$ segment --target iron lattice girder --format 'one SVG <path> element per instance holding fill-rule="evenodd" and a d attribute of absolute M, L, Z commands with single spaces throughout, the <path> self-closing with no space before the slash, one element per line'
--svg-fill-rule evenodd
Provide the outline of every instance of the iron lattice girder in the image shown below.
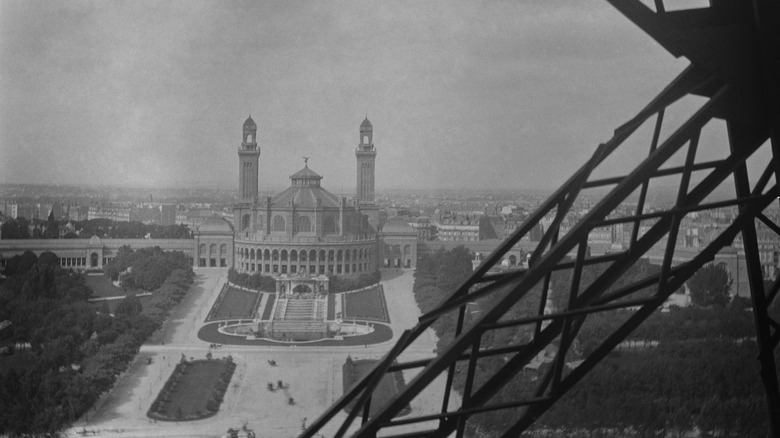
<path fill-rule="evenodd" d="M 522 432 L 662 304 L 664 300 L 742 231 L 748 260 L 752 267 L 750 282 L 755 311 L 763 378 L 774 432 L 779 431 L 780 401 L 772 350 L 780 340 L 778 324 L 766 315 L 766 310 L 780 289 L 780 279 L 766 292 L 762 289 L 755 240 L 755 219 L 761 220 L 777 233 L 780 229 L 761 213 L 779 195 L 776 184 L 768 188 L 772 174 L 780 174 L 776 154 L 750 191 L 745 160 L 770 137 L 774 152 L 780 152 L 777 135 L 780 127 L 776 102 L 777 79 L 766 72 L 778 71 L 774 59 L 768 59 L 766 47 L 776 47 L 776 33 L 767 35 L 765 17 L 756 25 L 753 7 L 774 10 L 764 2 L 714 1 L 712 8 L 665 13 L 662 1 L 657 0 L 655 12 L 635 0 L 607 0 L 677 56 L 687 56 L 693 63 L 631 120 L 617 129 L 612 139 L 600 145 L 589 160 L 518 228 L 439 308 L 421 317 L 418 325 L 404 332 L 394 348 L 373 369 L 319 418 L 301 436 L 312 437 L 351 401 L 358 401 L 335 436 L 345 436 L 359 412 L 363 412 L 362 424 L 355 436 L 375 436 L 381 429 L 384 436 L 462 436 L 467 418 L 482 412 L 521 407 L 523 411 L 503 435 L 509 437 Z M 638 307 L 624 324 L 608 336 L 580 365 L 564 376 L 562 369 L 568 349 L 559 348 L 553 367 L 543 376 L 532 396 L 490 405 L 490 399 L 540 351 L 558 338 L 565 348 L 574 338 L 588 314 L 632 306 Z M 674 244 L 681 218 L 690 211 L 739 205 L 739 214 L 732 224 L 690 261 L 673 267 Z M 590 179 L 591 173 L 649 118 L 655 116 L 656 121 L 648 157 L 627 175 L 612 178 Z M 439 318 L 457 311 L 456 338 L 435 358 L 395 363 L 404 350 Z M 530 269 L 498 274 L 489 273 L 518 241 L 553 211 L 556 216 L 532 255 Z M 621 253 L 585 259 L 585 247 L 589 232 L 597 227 L 621 222 L 634 224 L 628 249 Z M 715 117 L 728 120 L 730 154 L 721 160 L 695 163 L 701 128 Z M 394 417 L 443 372 L 448 373 L 440 413 L 400 419 Z M 677 130 L 659 145 L 659 135 L 666 107 L 690 93 L 711 98 Z M 661 272 L 607 293 L 612 284 L 654 245 L 665 239 L 666 247 Z M 369 419 L 370 396 L 385 373 L 421 368 L 404 390 Z M 643 210 L 649 180 L 668 175 L 680 176 L 677 203 L 668 209 L 645 214 Z M 557 229 L 584 187 L 615 187 L 562 238 Z M 543 310 L 553 270 L 573 269 L 568 308 L 546 315 Z M 482 348 L 481 339 L 486 332 L 521 325 L 536 327 L 531 341 L 507 346 Z M 502 317 L 538 284 L 544 285 L 537 315 L 507 320 Z M 462 404 L 458 410 L 447 411 L 457 362 L 469 364 Z M 503 354 L 508 360 L 476 390 L 472 388 L 478 360 Z M 471 325 L 464 324 L 466 306 L 472 300 L 489 296 L 501 297 Z M 733 199 L 702 204 L 708 195 L 730 176 L 734 178 L 738 191 Z M 583 266 L 596 263 L 610 264 L 589 286 L 580 291 L 579 274 Z M 639 189 L 640 198 L 635 215 L 617 218 L 610 216 L 621 203 Z M 391 435 L 393 427 L 438 420 L 438 426 L 422 431 Z M 687 144 L 687 158 L 684 165 L 660 168 Z M 650 298 L 630 298 L 633 293 L 655 284 L 658 291 Z M 692 172 L 707 173 L 691 190 L 688 186 Z M 656 221 L 644 235 L 638 236 L 641 221 Z M 576 248 L 578 256 L 572 262 L 565 259 Z M 717 47 L 726 42 L 730 45 L 719 52 Z"/>

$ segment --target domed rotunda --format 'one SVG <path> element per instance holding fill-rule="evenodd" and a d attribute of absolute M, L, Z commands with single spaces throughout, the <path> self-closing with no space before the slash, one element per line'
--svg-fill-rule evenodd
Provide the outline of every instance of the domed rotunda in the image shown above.
<path fill-rule="evenodd" d="M 357 275 L 376 271 L 379 249 L 377 235 L 378 208 L 374 202 L 374 165 L 376 153 L 372 140 L 373 128 L 367 118 L 360 124 L 360 140 L 356 149 L 357 169 L 357 192 L 355 198 L 338 197 L 321 186 L 322 176 L 309 167 L 307 157 L 302 169 L 291 175 L 289 187 L 276 195 L 260 199 L 258 195 L 258 181 L 261 149 L 257 142 L 257 124 L 250 116 L 242 126 L 243 140 L 238 149 L 239 163 L 238 203 L 234 204 L 232 230 L 225 229 L 225 224 L 210 220 L 202 224 L 195 236 L 204 243 L 198 245 L 199 266 L 231 266 L 240 273 L 259 273 L 281 279 L 306 277 L 311 278 L 333 275 Z M 223 241 L 227 233 L 233 237 L 229 244 Z M 222 248 L 230 252 L 230 256 L 222 257 Z"/>

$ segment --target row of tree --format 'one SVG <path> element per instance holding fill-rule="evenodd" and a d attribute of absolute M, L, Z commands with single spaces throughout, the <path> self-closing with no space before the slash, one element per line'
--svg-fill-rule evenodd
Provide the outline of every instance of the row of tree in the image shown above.
<path fill-rule="evenodd" d="M 148 291 L 152 291 L 160 287 L 174 270 L 190 270 L 191 262 L 181 251 L 169 252 L 164 251 L 159 247 L 152 247 L 133 250 L 128 246 L 122 246 L 118 251 L 112 262 L 104 266 L 104 274 L 113 281 L 121 280 L 124 286 L 131 289 L 142 289 Z"/>
<path fill-rule="evenodd" d="M 55 433 L 76 419 L 92 406 L 99 396 L 111 388 L 117 376 L 125 370 L 144 340 L 162 325 L 171 310 L 185 295 L 193 280 L 192 269 L 181 265 L 183 254 L 166 253 L 162 256 L 155 250 L 153 254 L 156 265 L 161 265 L 167 276 L 153 292 L 150 302 L 144 307 L 133 297 L 126 299 L 111 316 L 99 307 L 85 301 L 92 293 L 82 275 L 59 267 L 54 254 L 45 252 L 31 265 L 20 268 L 0 286 L 0 320 L 9 320 L 13 325 L 0 332 L 0 346 L 10 347 L 12 355 L 3 358 L 0 370 L 0 431 L 12 435 Z M 143 257 L 134 257 L 131 267 L 135 281 L 140 284 L 153 284 L 144 277 L 158 278 L 157 266 L 150 266 Z M 31 348 L 14 351 L 14 347 L 28 342 Z"/>
<path fill-rule="evenodd" d="M 251 274 L 245 273 L 239 273 L 231 267 L 228 272 L 228 281 L 236 285 L 260 291 L 269 292 L 274 292 L 276 289 L 276 280 L 272 277 L 263 275 L 260 273 Z"/>
<path fill-rule="evenodd" d="M 414 278 L 413 292 L 419 308 L 423 314 L 434 309 L 445 301 L 472 273 L 472 256 L 469 250 L 462 246 L 460 246 L 448 251 L 441 248 L 432 253 L 419 253 Z M 438 338 L 436 345 L 440 348 L 449 344 L 454 335 L 456 320 L 453 312 L 449 312 L 433 324 L 433 328 Z"/>
<path fill-rule="evenodd" d="M 697 428 L 706 436 L 765 436 L 768 429 L 763 390 L 758 377 L 752 313 L 745 311 L 744 299 L 730 301 L 728 293 L 730 282 L 722 267 L 710 265 L 700 271 L 689 283 L 693 305 L 683 308 L 672 307 L 668 312 L 656 312 L 626 339 L 637 348 L 615 351 L 534 423 L 534 434 L 554 436 L 655 436 L 662 431 L 684 434 Z M 421 310 L 426 312 L 436 307 L 464 281 L 469 272 L 467 251 L 459 249 L 452 252 L 441 251 L 420 257 L 415 275 L 414 292 Z M 588 315 L 566 357 L 567 361 L 575 361 L 589 354 L 634 313 L 630 310 L 614 310 Z M 534 287 L 519 302 L 508 309 L 504 320 L 537 315 L 541 306 L 553 311 L 567 306 L 572 270 L 554 272 L 547 302 L 542 302 L 541 284 Z M 536 386 L 550 365 L 544 363 L 538 370 L 522 370 L 490 400 L 490 405 L 514 401 L 523 394 L 533 399 Z M 472 436 L 495 436 L 515 422 L 523 410 L 518 408 L 484 413 L 472 417 L 466 425 Z M 485 332 L 481 339 L 481 348 L 496 348 L 530 341 L 535 325 L 530 324 Z M 625 273 L 608 289 L 608 293 L 658 274 L 660 268 L 641 260 Z M 510 359 L 510 354 L 479 359 L 474 387 L 478 388 Z M 453 311 L 437 319 L 433 327 L 439 337 L 439 348 L 449 344 L 455 331 L 457 312 Z M 509 291 L 498 291 L 467 305 L 465 323 L 471 323 Z M 578 290 L 583 291 L 605 270 L 605 265 L 590 265 L 583 270 Z M 454 385 L 461 392 L 465 386 L 466 362 L 456 366 Z M 624 299 L 650 296 L 658 290 L 652 285 Z M 460 266 L 456 260 L 459 254 L 464 259 Z"/>
<path fill-rule="evenodd" d="M 377 284 L 380 280 L 380 271 L 356 275 L 338 276 L 333 275 L 329 277 L 329 292 L 333 293 L 349 291 L 359 289 L 368 286 Z M 274 277 L 263 275 L 260 273 L 251 274 L 245 273 L 239 273 L 232 268 L 228 272 L 228 280 L 232 283 L 241 286 L 261 291 L 272 292 L 276 290 L 276 281 Z"/>

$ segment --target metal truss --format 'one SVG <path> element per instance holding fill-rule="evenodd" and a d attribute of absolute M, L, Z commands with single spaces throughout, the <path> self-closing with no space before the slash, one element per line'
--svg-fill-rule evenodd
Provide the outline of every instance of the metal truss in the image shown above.
<path fill-rule="evenodd" d="M 778 196 L 780 141 L 780 7 L 772 1 L 713 1 L 708 8 L 668 12 L 662 0 L 656 0 L 654 10 L 637 0 L 607 0 L 674 55 L 687 57 L 692 64 L 632 119 L 617 129 L 610 140 L 598 146 L 590 159 L 522 224 L 442 305 L 420 318 L 416 327 L 406 330 L 377 366 L 304 431 L 302 437 L 313 437 L 327 427 L 339 426 L 335 436 L 461 437 L 471 417 L 492 411 L 510 411 L 512 419 L 501 436 L 517 437 L 569 390 L 701 268 L 741 232 L 748 271 L 761 370 L 773 436 L 780 436 L 780 397 L 774 351 L 780 341 L 780 325 L 766 313 L 780 289 L 780 280 L 764 291 L 756 233 L 756 220 L 780 234 L 780 227 L 762 213 Z M 677 265 L 673 261 L 682 219 L 691 212 L 737 206 L 739 215 L 693 258 Z M 589 315 L 619 309 L 631 315 L 572 370 L 564 366 L 578 332 Z M 646 157 L 630 172 L 615 177 L 595 178 L 605 161 L 647 122 L 653 129 Z M 453 341 L 435 357 L 403 362 L 399 356 L 438 319 L 454 316 L 457 323 Z M 511 401 L 494 397 L 537 355 L 550 345 L 558 346 L 551 366 L 535 382 L 533 392 L 515 394 Z M 528 269 L 494 272 L 505 256 L 546 216 L 555 218 L 532 253 Z M 621 223 L 633 227 L 626 250 L 589 257 L 588 236 L 593 229 Z M 369 416 L 373 392 L 384 375 L 403 370 L 418 370 L 404 390 L 375 413 Z M 438 413 L 400 418 L 397 414 L 441 376 L 446 376 Z M 617 280 L 658 244 L 665 248 L 660 272 L 630 284 L 614 287 Z M 662 140 L 665 113 L 670 106 L 694 94 L 707 100 L 676 129 Z M 674 205 L 646 212 L 647 190 L 653 179 L 676 178 L 677 194 Z M 604 188 L 609 192 L 564 234 L 559 227 L 585 189 Z M 704 126 L 716 119 L 725 121 L 729 151 L 716 160 L 701 136 Z M 564 307 L 544 314 L 553 272 L 565 270 L 571 274 L 567 301 Z M 530 335 L 508 345 L 486 347 L 485 337 L 496 331 L 522 328 Z M 770 147 L 773 157 L 750 182 L 748 159 L 761 147 Z M 476 383 L 481 361 L 500 358 L 498 369 Z M 729 199 L 709 200 L 710 195 L 723 183 L 733 182 L 734 194 Z M 580 284 L 584 266 L 597 264 L 605 268 L 588 284 Z M 474 320 L 467 312 L 468 304 L 480 299 L 490 303 Z M 509 310 L 528 299 L 536 312 L 518 317 Z M 633 195 L 637 199 L 634 213 L 620 215 L 618 207 Z M 456 369 L 466 373 L 459 400 L 453 394 Z M 347 416 L 339 412 L 352 402 L 356 405 Z"/>

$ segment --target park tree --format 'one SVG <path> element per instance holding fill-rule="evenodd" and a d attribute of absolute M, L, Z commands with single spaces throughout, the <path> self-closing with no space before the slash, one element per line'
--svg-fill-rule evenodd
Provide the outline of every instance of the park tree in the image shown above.
<path fill-rule="evenodd" d="M 688 281 L 687 284 L 690 291 L 692 303 L 699 306 L 706 307 L 712 306 L 723 307 L 729 302 L 729 292 L 732 282 L 726 269 L 720 265 L 708 264 L 699 269 Z"/>
<path fill-rule="evenodd" d="M 10 319 L 14 324 L 0 334 L 3 343 L 28 342 L 33 346 L 29 351 L 14 351 L 14 355 L 23 355 L 30 359 L 28 366 L 0 370 L 0 433 L 12 436 L 53 436 L 85 412 L 101 394 L 109 390 L 120 373 L 125 370 L 144 340 L 161 325 L 173 307 L 184 297 L 192 282 L 192 272 L 183 253 L 164 253 L 157 248 L 139 251 L 139 257 L 152 257 L 159 264 L 173 269 L 144 310 L 136 297 L 129 297 L 113 317 L 108 315 L 109 310 L 104 300 L 101 308 L 85 301 L 92 292 L 82 275 L 58 267 L 55 254 L 43 253 L 38 258 L 32 251 L 9 259 L 13 273 L 0 286 L 0 320 Z M 81 365 L 78 371 L 70 367 L 73 363 Z M 126 255 L 131 255 L 132 250 L 125 250 Z"/>
<path fill-rule="evenodd" d="M 59 266 L 59 262 L 58 258 L 56 254 L 50 251 L 45 251 L 39 256 L 38 261 L 38 265 Z"/>
<path fill-rule="evenodd" d="M 118 316 L 122 316 L 133 317 L 139 314 L 143 309 L 142 305 L 138 298 L 137 298 L 135 294 L 128 294 L 125 298 L 117 307 L 115 313 Z"/>
<path fill-rule="evenodd" d="M 36 265 L 38 258 L 32 251 L 26 250 L 21 256 L 17 265 L 16 270 L 17 273 L 25 273 L 29 271 L 32 267 Z"/>
<path fill-rule="evenodd" d="M 29 222 L 24 218 L 20 218 L 7 220 L 2 225 L 0 234 L 3 239 L 29 239 L 30 235 L 28 229 Z"/>

